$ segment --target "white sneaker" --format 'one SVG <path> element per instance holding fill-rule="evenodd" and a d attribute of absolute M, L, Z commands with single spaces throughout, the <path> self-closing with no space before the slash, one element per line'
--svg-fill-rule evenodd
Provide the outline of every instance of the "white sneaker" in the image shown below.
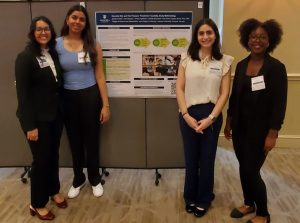
<path fill-rule="evenodd" d="M 94 186 L 92 186 L 93 195 L 96 197 L 98 197 L 102 196 L 104 191 L 102 186 L 101 183 L 101 181 L 98 185 Z"/>
<path fill-rule="evenodd" d="M 68 198 L 74 198 L 78 196 L 80 192 L 81 188 L 85 186 L 85 181 L 83 184 L 78 187 L 74 188 L 76 187 L 72 187 L 74 186 L 72 185 L 68 192 Z"/>

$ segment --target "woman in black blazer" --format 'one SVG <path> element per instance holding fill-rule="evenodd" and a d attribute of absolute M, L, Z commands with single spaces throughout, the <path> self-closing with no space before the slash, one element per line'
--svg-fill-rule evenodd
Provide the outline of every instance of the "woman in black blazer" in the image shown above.
<path fill-rule="evenodd" d="M 50 197 L 59 208 L 67 208 L 67 203 L 63 196 L 59 193 L 60 189 L 59 174 L 59 165 L 58 161 L 59 157 L 59 147 L 62 130 L 62 113 L 60 101 L 60 92 L 62 80 L 61 77 L 61 70 L 57 54 L 55 50 L 56 40 L 56 34 L 52 24 L 44 15 L 33 19 L 30 26 L 30 30 L 28 35 L 29 41 L 26 47 L 17 57 L 15 64 L 15 70 L 16 84 L 18 104 L 17 115 L 30 147 L 32 153 L 33 159 L 31 171 L 31 198 L 30 213 L 32 216 L 36 215 L 42 220 L 51 220 L 55 217 L 53 213 L 45 207 Z"/>
<path fill-rule="evenodd" d="M 260 170 L 265 160 L 268 153 L 274 148 L 278 134 L 284 119 L 287 99 L 287 73 L 284 64 L 269 55 L 281 41 L 282 31 L 281 26 L 274 20 L 270 20 L 263 22 L 253 19 L 248 19 L 242 23 L 239 29 L 240 41 L 243 47 L 250 51 L 250 55 L 238 63 L 235 74 L 232 91 L 229 101 L 229 105 L 224 135 L 229 140 L 232 136 L 234 149 L 239 163 L 240 178 L 244 197 L 244 204 L 238 208 L 234 208 L 231 213 L 231 217 L 235 218 L 239 218 L 245 215 L 256 211 L 256 216 L 246 223 L 270 223 L 270 216 L 267 206 L 267 194 L 265 184 L 260 174 Z"/>

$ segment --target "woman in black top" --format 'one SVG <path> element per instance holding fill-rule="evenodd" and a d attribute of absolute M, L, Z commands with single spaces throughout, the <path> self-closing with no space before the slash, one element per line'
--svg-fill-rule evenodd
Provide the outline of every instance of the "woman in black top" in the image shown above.
<path fill-rule="evenodd" d="M 284 64 L 269 55 L 281 41 L 282 31 L 281 26 L 274 20 L 269 20 L 262 22 L 255 19 L 248 19 L 239 26 L 240 42 L 244 48 L 250 52 L 249 56 L 238 63 L 236 68 L 232 91 L 229 102 L 229 106 L 224 134 L 227 139 L 233 139 L 233 145 L 239 164 L 240 177 L 244 198 L 244 204 L 241 206 L 232 210 L 231 217 L 235 218 L 239 218 L 245 215 L 256 211 L 256 216 L 246 223 L 266 223 L 270 222 L 270 215 L 267 208 L 267 194 L 265 184 L 260 174 L 260 170 L 265 160 L 268 153 L 274 148 L 278 134 L 284 119 L 287 99 L 287 73 Z"/>
<path fill-rule="evenodd" d="M 31 170 L 31 198 L 30 213 L 32 216 L 36 215 L 42 220 L 53 220 L 55 217 L 53 213 L 45 207 L 50 197 L 59 208 L 67 208 L 67 203 L 63 196 L 59 193 L 60 189 L 59 174 L 59 166 L 58 162 L 59 156 L 59 147 L 62 130 L 61 110 L 60 99 L 61 75 L 61 70 L 57 54 L 55 50 L 56 40 L 56 35 L 52 23 L 44 16 L 33 18 L 28 35 L 29 41 L 26 47 L 17 57 L 15 64 L 15 70 L 16 84 L 18 104 L 17 115 L 30 147 L 33 159 Z"/>

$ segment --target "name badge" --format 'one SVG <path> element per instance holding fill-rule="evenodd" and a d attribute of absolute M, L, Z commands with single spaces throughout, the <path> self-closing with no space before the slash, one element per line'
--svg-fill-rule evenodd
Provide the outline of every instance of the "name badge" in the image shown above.
<path fill-rule="evenodd" d="M 89 53 L 88 52 L 85 56 L 85 52 L 79 52 L 78 55 L 78 63 L 84 63 L 91 62 L 90 59 Z"/>
<path fill-rule="evenodd" d="M 252 91 L 256 91 L 261 90 L 267 88 L 265 87 L 264 76 L 258 76 L 256 77 L 251 78 L 251 83 Z"/>
<path fill-rule="evenodd" d="M 40 56 L 42 57 L 36 57 L 37 60 L 39 64 L 40 68 L 44 68 L 50 66 L 48 62 L 47 61 L 46 57 L 44 56 Z"/>
<path fill-rule="evenodd" d="M 209 73 L 212 74 L 220 76 L 222 73 L 222 63 L 218 61 L 216 61 L 210 65 L 209 68 Z"/>

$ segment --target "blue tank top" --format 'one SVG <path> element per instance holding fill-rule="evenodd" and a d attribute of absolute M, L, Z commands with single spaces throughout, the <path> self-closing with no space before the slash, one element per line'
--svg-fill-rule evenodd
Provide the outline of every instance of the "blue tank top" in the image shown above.
<path fill-rule="evenodd" d="M 65 49 L 63 43 L 63 37 L 58 37 L 57 40 L 56 49 L 58 53 L 60 63 L 63 69 L 63 80 L 64 84 L 63 85 L 65 89 L 72 90 L 78 90 L 87 88 L 92 86 L 96 84 L 96 80 L 93 67 L 92 68 L 91 62 L 83 63 L 79 63 L 78 60 L 78 53 L 81 53 L 79 52 L 71 52 Z"/>

